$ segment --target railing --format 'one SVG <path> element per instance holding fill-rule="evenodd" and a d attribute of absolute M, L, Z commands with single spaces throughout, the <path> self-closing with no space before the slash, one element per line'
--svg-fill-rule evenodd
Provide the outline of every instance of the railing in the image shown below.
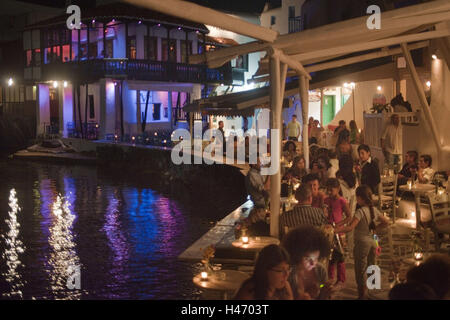
<path fill-rule="evenodd" d="M 98 123 L 94 122 L 88 122 L 86 126 L 86 123 L 83 123 L 83 134 L 78 130 L 79 126 L 79 124 L 77 127 L 76 123 L 72 122 L 68 122 L 66 126 L 68 137 L 75 138 L 81 138 L 84 136 L 85 139 L 92 140 L 97 140 L 98 138 L 98 130 L 99 128 Z"/>
<path fill-rule="evenodd" d="M 77 76 L 80 80 L 93 79 L 98 79 L 104 77 L 121 77 L 129 79 L 156 81 L 169 81 L 195 83 L 199 83 L 232 84 L 232 75 L 231 62 L 217 69 L 210 69 L 205 65 L 195 65 L 163 61 L 139 60 L 117 59 L 104 59 L 98 59 L 67 62 L 54 62 L 43 66 L 43 79 L 55 80 L 64 77 L 70 79 Z"/>
<path fill-rule="evenodd" d="M 172 108 L 172 118 L 174 122 L 174 125 L 181 121 L 188 121 L 187 114 L 182 108 Z"/>
<path fill-rule="evenodd" d="M 297 17 L 289 17 L 289 31 L 287 32 L 291 33 L 298 32 L 302 30 L 302 28 L 301 17 L 299 16 Z"/>

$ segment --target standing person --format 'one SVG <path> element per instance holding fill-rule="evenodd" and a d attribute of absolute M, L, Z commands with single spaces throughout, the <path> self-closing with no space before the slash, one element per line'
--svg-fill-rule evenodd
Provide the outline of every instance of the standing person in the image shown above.
<path fill-rule="evenodd" d="M 355 277 L 358 289 L 358 299 L 367 299 L 366 271 L 368 266 L 375 264 L 376 251 L 375 253 L 376 244 L 374 238 L 374 233 L 376 226 L 383 227 L 387 227 L 389 221 L 379 212 L 377 208 L 373 206 L 372 199 L 372 193 L 369 187 L 364 185 L 357 188 L 356 193 L 357 203 L 361 206 L 356 212 L 351 222 L 346 226 L 342 224 L 335 228 L 335 233 L 345 233 L 354 230 L 354 251 L 355 273 Z"/>
<path fill-rule="evenodd" d="M 241 285 L 241 287 L 235 297 L 236 300 L 293 300 L 293 295 L 291 287 L 288 280 L 291 271 L 289 255 L 285 249 L 277 245 L 269 245 L 261 250 L 256 261 L 253 275 Z"/>
<path fill-rule="evenodd" d="M 417 174 L 419 183 L 425 184 L 430 183 L 431 183 L 434 175 L 434 171 L 431 167 L 432 161 L 432 157 L 429 155 L 421 155 L 419 161 L 419 169 Z"/>
<path fill-rule="evenodd" d="M 291 258 L 292 270 L 289 280 L 294 295 L 294 299 L 298 300 L 325 299 L 329 299 L 334 290 L 333 286 L 327 280 L 327 272 L 325 267 L 318 260 L 329 256 L 330 250 L 330 244 L 324 232 L 313 226 L 309 225 L 303 225 L 292 230 L 283 238 L 282 245 L 288 252 Z"/>
<path fill-rule="evenodd" d="M 325 203 L 329 209 L 328 222 L 333 225 L 343 225 L 351 221 L 352 217 L 347 201 L 340 195 L 341 191 L 339 180 L 335 178 L 328 179 L 327 184 L 326 184 L 328 196 L 325 200 Z M 334 280 L 334 274 L 337 266 L 337 280 L 336 285 L 339 287 L 343 287 L 346 279 L 345 268 L 345 261 L 343 248 L 336 243 L 335 242 L 331 262 L 330 260 L 328 271 L 328 277 L 330 280 Z M 345 219 L 343 218 L 345 213 Z M 339 238 L 341 235 L 338 235 Z"/>
<path fill-rule="evenodd" d="M 340 120 L 339 122 L 339 126 L 334 130 L 333 137 L 333 141 L 337 142 L 339 135 L 342 131 L 346 130 L 348 131 L 347 129 L 345 120 Z M 334 144 L 336 144 L 335 142 Z"/>
<path fill-rule="evenodd" d="M 355 120 L 351 120 L 349 124 L 350 128 L 350 144 L 357 144 L 361 143 L 360 136 L 360 134 L 358 130 L 357 125 Z"/>
<path fill-rule="evenodd" d="M 321 144 L 321 139 L 322 141 L 321 135 L 324 130 L 323 128 L 319 126 L 320 124 L 318 120 L 314 120 L 313 122 L 312 129 L 311 127 L 309 138 L 316 138 L 317 142 L 317 143 Z"/>
<path fill-rule="evenodd" d="M 311 131 L 313 126 L 314 118 L 312 117 L 310 117 L 308 121 L 308 137 L 312 136 L 311 135 Z"/>
<path fill-rule="evenodd" d="M 218 130 L 220 131 L 222 135 L 222 139 L 223 153 L 224 155 L 226 152 L 226 141 L 224 127 L 224 123 L 223 121 L 219 121 L 218 126 L 219 124 L 219 126 Z"/>
<path fill-rule="evenodd" d="M 305 166 L 305 160 L 303 156 L 296 156 L 293 161 L 293 165 L 292 166 L 288 171 L 285 176 L 286 179 L 293 179 L 298 180 L 300 181 L 307 173 Z M 298 181 L 294 181 L 295 184 Z"/>
<path fill-rule="evenodd" d="M 371 154 L 370 147 L 367 145 L 363 144 L 358 147 L 358 151 L 360 160 L 360 165 L 357 165 L 356 168 L 357 172 L 360 173 L 360 184 L 369 186 L 373 194 L 378 194 L 378 184 L 381 182 L 379 169 L 377 163 L 371 158 Z"/>
<path fill-rule="evenodd" d="M 386 163 L 390 166 L 399 168 L 401 164 L 402 150 L 402 128 L 399 117 L 396 113 L 391 116 L 391 123 L 386 128 L 381 138 L 381 144 Z"/>
<path fill-rule="evenodd" d="M 408 182 L 406 181 L 411 178 L 411 173 L 410 169 L 413 165 L 417 165 L 418 159 L 418 153 L 415 151 L 408 151 L 405 155 L 405 163 L 402 168 L 398 175 L 398 185 L 404 185 Z"/>
<path fill-rule="evenodd" d="M 287 127 L 287 131 L 288 139 L 294 141 L 298 141 L 298 139 L 301 133 L 301 126 L 299 122 L 297 121 L 297 117 L 295 114 L 292 116 L 292 120 L 288 123 Z"/>
<path fill-rule="evenodd" d="M 254 206 L 248 217 L 246 221 L 246 225 L 249 226 L 256 223 L 261 222 L 265 223 L 266 209 L 266 203 L 269 197 L 266 184 L 269 182 L 269 179 L 265 182 L 263 177 L 260 172 L 261 166 L 260 160 L 258 156 L 256 164 L 250 164 L 250 169 L 245 179 L 245 183 L 247 191 L 254 205 Z"/>

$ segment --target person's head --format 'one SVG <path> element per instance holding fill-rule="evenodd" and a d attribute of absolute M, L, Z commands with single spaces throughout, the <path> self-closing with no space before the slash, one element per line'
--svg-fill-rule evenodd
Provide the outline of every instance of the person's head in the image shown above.
<path fill-rule="evenodd" d="M 329 169 L 331 165 L 330 166 L 329 160 L 327 156 L 322 155 L 318 157 L 317 161 L 319 166 L 319 170 L 327 170 Z"/>
<path fill-rule="evenodd" d="M 450 258 L 448 255 L 440 254 L 435 254 L 427 259 L 425 262 L 420 265 L 409 270 L 406 276 L 408 282 L 414 281 L 420 283 L 427 285 L 433 289 L 436 294 L 438 299 L 443 299 L 450 298 Z"/>
<path fill-rule="evenodd" d="M 371 153 L 370 148 L 369 146 L 365 144 L 361 144 L 358 148 L 358 152 L 360 160 L 363 162 L 367 161 L 371 157 Z"/>
<path fill-rule="evenodd" d="M 412 174 L 416 174 L 418 170 L 418 166 L 416 164 L 412 164 L 409 168 L 409 170 L 411 173 Z"/>
<path fill-rule="evenodd" d="M 287 279 L 290 273 L 290 265 L 289 254 L 283 247 L 273 244 L 265 247 L 260 251 L 256 260 L 253 276 L 253 278 L 255 285 L 255 299 L 266 299 L 268 288 L 276 289 L 281 289 L 285 287 Z"/>
<path fill-rule="evenodd" d="M 400 283 L 396 285 L 390 290 L 389 295 L 389 300 L 438 300 L 436 293 L 427 284 L 419 283 L 414 281 L 410 281 L 412 282 Z"/>
<path fill-rule="evenodd" d="M 317 159 L 313 160 L 312 160 L 310 164 L 310 172 L 314 174 L 318 174 L 320 170 L 320 168 L 321 168 L 319 163 Z"/>
<path fill-rule="evenodd" d="M 331 198 L 335 199 L 339 197 L 340 195 L 340 189 L 341 191 L 339 180 L 335 178 L 329 178 L 326 183 L 326 187 L 328 196 Z"/>
<path fill-rule="evenodd" d="M 319 125 L 319 121 L 318 120 L 314 120 L 313 123 L 313 127 L 317 128 Z"/>
<path fill-rule="evenodd" d="M 305 164 L 305 160 L 303 156 L 296 156 L 293 161 L 293 168 L 300 169 L 300 170 L 304 170 L 306 165 Z"/>
<path fill-rule="evenodd" d="M 349 123 L 349 126 L 351 130 L 358 130 L 357 125 L 355 120 L 351 120 Z"/>
<path fill-rule="evenodd" d="M 318 142 L 316 137 L 311 137 L 308 139 L 309 145 L 317 144 L 317 142 Z"/>
<path fill-rule="evenodd" d="M 312 117 L 310 117 L 308 121 L 309 124 L 312 125 L 314 121 L 314 118 Z"/>
<path fill-rule="evenodd" d="M 338 138 L 337 143 L 336 145 L 338 146 L 343 143 L 349 143 L 350 141 L 350 133 L 347 129 L 340 131 Z"/>
<path fill-rule="evenodd" d="M 356 199 L 358 204 L 362 207 L 366 206 L 371 207 L 373 206 L 372 197 L 372 192 L 369 186 L 365 185 L 360 185 L 356 190 Z"/>
<path fill-rule="evenodd" d="M 400 124 L 400 120 L 398 115 L 397 114 L 393 114 L 391 117 L 391 121 L 393 125 L 398 126 Z"/>
<path fill-rule="evenodd" d="M 297 117 L 294 113 L 294 115 L 292 115 L 292 122 L 296 122 L 297 121 Z"/>
<path fill-rule="evenodd" d="M 405 155 L 405 162 L 411 165 L 414 164 L 416 164 L 418 161 L 418 153 L 415 151 L 408 151 Z"/>
<path fill-rule="evenodd" d="M 346 124 L 345 120 L 340 120 L 339 123 L 339 127 L 344 128 L 346 128 Z"/>
<path fill-rule="evenodd" d="M 302 225 L 290 231 L 289 231 L 282 241 L 282 245 L 288 252 L 291 258 L 291 264 L 302 270 L 310 271 L 316 267 L 318 260 L 328 256 L 330 251 L 330 245 L 328 240 L 324 233 L 316 227 L 309 225 Z"/>
<path fill-rule="evenodd" d="M 310 186 L 306 184 L 302 184 L 297 190 L 295 194 L 295 197 L 298 202 L 303 205 L 311 205 L 312 203 L 312 193 L 311 188 Z"/>
<path fill-rule="evenodd" d="M 421 155 L 419 159 L 419 167 L 423 169 L 428 168 L 426 167 L 431 167 L 432 161 L 432 157 L 429 155 Z"/>
<path fill-rule="evenodd" d="M 353 171 L 353 161 L 352 157 L 348 154 L 343 154 L 339 159 L 339 169 L 336 175 L 341 178 L 347 183 L 348 187 L 352 188 L 355 186 L 356 182 L 356 177 Z"/>
<path fill-rule="evenodd" d="M 223 121 L 219 121 L 218 126 L 219 124 L 219 128 L 223 128 L 224 126 L 224 122 Z"/>
<path fill-rule="evenodd" d="M 294 142 L 292 141 L 288 141 L 285 143 L 284 150 L 285 151 L 295 152 L 296 150 L 296 146 Z"/>
<path fill-rule="evenodd" d="M 310 186 L 312 193 L 313 197 L 315 197 L 318 195 L 319 191 L 319 187 L 320 185 L 319 180 L 319 176 L 316 174 L 306 174 L 302 179 L 302 184 L 307 184 Z"/>

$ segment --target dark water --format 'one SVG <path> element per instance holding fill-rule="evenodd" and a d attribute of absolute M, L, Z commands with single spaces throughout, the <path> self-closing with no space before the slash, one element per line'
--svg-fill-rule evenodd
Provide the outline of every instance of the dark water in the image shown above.
<path fill-rule="evenodd" d="M 130 176 L 122 178 L 115 173 L 100 174 L 95 167 L 51 165 L 40 163 L 16 162 L 0 160 L 0 249 L 1 255 L 0 274 L 0 293 L 4 299 L 195 299 L 200 295 L 192 284 L 192 275 L 199 270 L 199 265 L 176 261 L 177 256 L 208 230 L 214 222 L 221 219 L 234 208 L 228 208 L 213 206 L 214 198 L 203 196 L 177 200 L 183 191 L 172 194 L 163 193 L 151 188 L 152 183 Z M 80 271 L 80 289 L 76 288 L 77 267 Z M 73 289 L 68 289 L 68 279 Z"/>

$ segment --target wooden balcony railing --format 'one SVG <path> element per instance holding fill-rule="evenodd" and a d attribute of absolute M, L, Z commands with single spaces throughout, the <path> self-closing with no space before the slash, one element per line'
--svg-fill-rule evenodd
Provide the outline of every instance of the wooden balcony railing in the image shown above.
<path fill-rule="evenodd" d="M 205 65 L 194 65 L 171 62 L 144 60 L 110 59 L 104 59 L 97 59 L 67 62 L 56 62 L 43 65 L 42 80 L 65 79 L 72 79 L 75 77 L 79 80 L 93 80 L 108 77 L 122 77 L 127 79 L 157 81 L 167 81 L 197 83 L 224 84 L 232 84 L 232 70 L 230 62 L 217 69 L 210 69 Z"/>

